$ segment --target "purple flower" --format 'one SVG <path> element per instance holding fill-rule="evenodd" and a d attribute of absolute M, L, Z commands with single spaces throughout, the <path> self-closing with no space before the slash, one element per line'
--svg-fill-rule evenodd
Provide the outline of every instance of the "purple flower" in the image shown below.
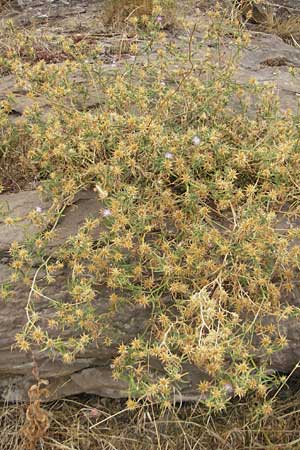
<path fill-rule="evenodd" d="M 192 141 L 193 145 L 198 146 L 201 142 L 201 140 L 199 136 L 194 136 L 192 139 Z"/>
<path fill-rule="evenodd" d="M 98 417 L 100 414 L 99 410 L 95 409 L 97 408 L 92 408 L 89 413 L 91 417 Z"/>
<path fill-rule="evenodd" d="M 38 205 L 35 209 L 37 213 L 42 213 L 42 208 L 39 206 Z"/>
<path fill-rule="evenodd" d="M 169 152 L 166 152 L 164 156 L 165 156 L 166 159 L 173 159 L 174 156 L 173 153 Z"/>
<path fill-rule="evenodd" d="M 106 208 L 106 210 L 105 208 L 102 212 L 103 217 L 108 217 L 112 215 L 111 210 Z"/>
<path fill-rule="evenodd" d="M 163 16 L 159 15 L 156 17 L 156 21 L 159 23 L 161 23 L 163 20 Z"/>
<path fill-rule="evenodd" d="M 224 387 L 224 389 L 226 393 L 229 397 L 232 397 L 234 394 L 234 390 L 232 384 L 228 382 L 226 382 L 223 387 Z"/>

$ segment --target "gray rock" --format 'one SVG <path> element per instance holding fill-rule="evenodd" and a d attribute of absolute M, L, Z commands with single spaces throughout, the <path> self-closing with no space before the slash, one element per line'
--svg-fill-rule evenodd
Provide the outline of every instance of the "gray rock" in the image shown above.
<path fill-rule="evenodd" d="M 50 203 L 40 198 L 40 196 L 36 190 L 32 190 L 30 191 L 23 191 L 18 193 L 4 194 L 0 195 L 0 254 L 8 250 L 13 241 L 24 241 L 26 237 L 31 236 L 39 230 L 33 225 L 32 225 L 27 215 L 32 211 L 37 209 L 45 210 L 49 207 Z M 4 221 L 6 217 L 10 217 L 16 221 L 16 223 L 7 226 Z"/>
<path fill-rule="evenodd" d="M 251 78 L 257 80 L 260 84 L 273 83 L 280 100 L 281 110 L 289 109 L 295 112 L 298 110 L 300 94 L 300 77 L 298 73 L 294 76 L 288 71 L 291 67 L 299 69 L 300 65 L 300 49 L 291 46 L 286 43 L 280 38 L 274 35 L 263 33 L 253 32 L 250 46 L 243 53 L 238 71 L 235 76 L 236 80 L 242 84 L 248 82 Z"/>

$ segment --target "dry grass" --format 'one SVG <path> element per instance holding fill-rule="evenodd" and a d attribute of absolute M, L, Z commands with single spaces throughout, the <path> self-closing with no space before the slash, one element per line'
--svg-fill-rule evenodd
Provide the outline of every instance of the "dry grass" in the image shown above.
<path fill-rule="evenodd" d="M 179 25 L 180 21 L 180 17 L 178 16 L 178 12 L 176 0 L 163 0 L 159 1 L 151 0 L 110 0 L 106 2 L 105 11 L 105 16 L 104 21 L 107 27 L 108 26 L 118 30 L 124 26 L 124 24 L 133 23 L 138 23 L 138 25 L 143 27 L 147 24 L 149 19 L 162 14 L 162 27 L 165 28 L 175 27 Z M 185 0 L 180 3 L 181 9 L 189 8 L 191 4 L 191 0 Z"/>
<path fill-rule="evenodd" d="M 300 36 L 300 16 L 293 16 L 293 17 L 278 19 L 274 18 L 264 24 L 264 29 L 266 32 L 273 33 L 277 35 L 287 42 L 291 43 L 299 46 Z"/>
<path fill-rule="evenodd" d="M 217 449 L 222 450 L 253 450 L 262 449 L 277 450 L 282 449 L 287 450 L 300 449 L 299 427 L 300 423 L 300 395 L 296 393 L 288 401 L 278 399 L 269 415 L 264 417 L 258 415 L 255 399 L 249 399 L 242 403 L 235 402 L 228 410 L 226 415 L 222 414 L 208 417 L 203 409 L 192 404 L 175 407 L 170 411 L 164 412 L 154 407 L 143 406 L 134 411 L 128 411 L 125 401 L 101 399 L 94 396 L 75 397 L 46 405 L 50 421 L 50 428 L 46 436 L 37 443 L 35 449 L 52 450 L 199 450 Z M 3 405 L 0 411 L 0 450 L 27 450 L 21 431 L 26 419 L 26 407 L 21 405 Z"/>
<path fill-rule="evenodd" d="M 114 0 L 110 2 L 110 10 L 108 14 L 112 15 L 111 16 L 111 20 L 113 20 L 117 17 L 124 20 L 128 15 L 133 14 L 137 16 L 148 15 L 152 14 L 153 6 L 153 0 Z"/>
<path fill-rule="evenodd" d="M 104 21 L 106 25 L 111 27 L 115 29 L 118 29 L 123 26 L 124 22 L 129 21 L 127 20 L 134 17 L 138 19 L 144 16 L 151 16 L 153 9 L 153 0 L 111 0 L 113 1 L 108 1 L 105 7 L 105 16 Z"/>
<path fill-rule="evenodd" d="M 246 1 L 244 7 L 239 7 L 238 11 L 242 12 L 243 16 L 248 19 L 251 23 L 256 24 L 258 29 L 261 31 L 278 35 L 280 37 L 287 42 L 297 46 L 300 39 L 300 16 L 289 16 L 277 14 L 273 6 L 268 2 L 263 1 L 257 5 Z"/>

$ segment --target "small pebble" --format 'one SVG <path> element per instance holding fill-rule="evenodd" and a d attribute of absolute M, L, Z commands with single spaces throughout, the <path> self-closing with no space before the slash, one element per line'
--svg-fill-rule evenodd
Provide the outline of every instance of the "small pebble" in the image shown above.
<path fill-rule="evenodd" d="M 34 17 L 41 20 L 48 19 L 49 16 L 46 14 L 39 14 Z"/>

